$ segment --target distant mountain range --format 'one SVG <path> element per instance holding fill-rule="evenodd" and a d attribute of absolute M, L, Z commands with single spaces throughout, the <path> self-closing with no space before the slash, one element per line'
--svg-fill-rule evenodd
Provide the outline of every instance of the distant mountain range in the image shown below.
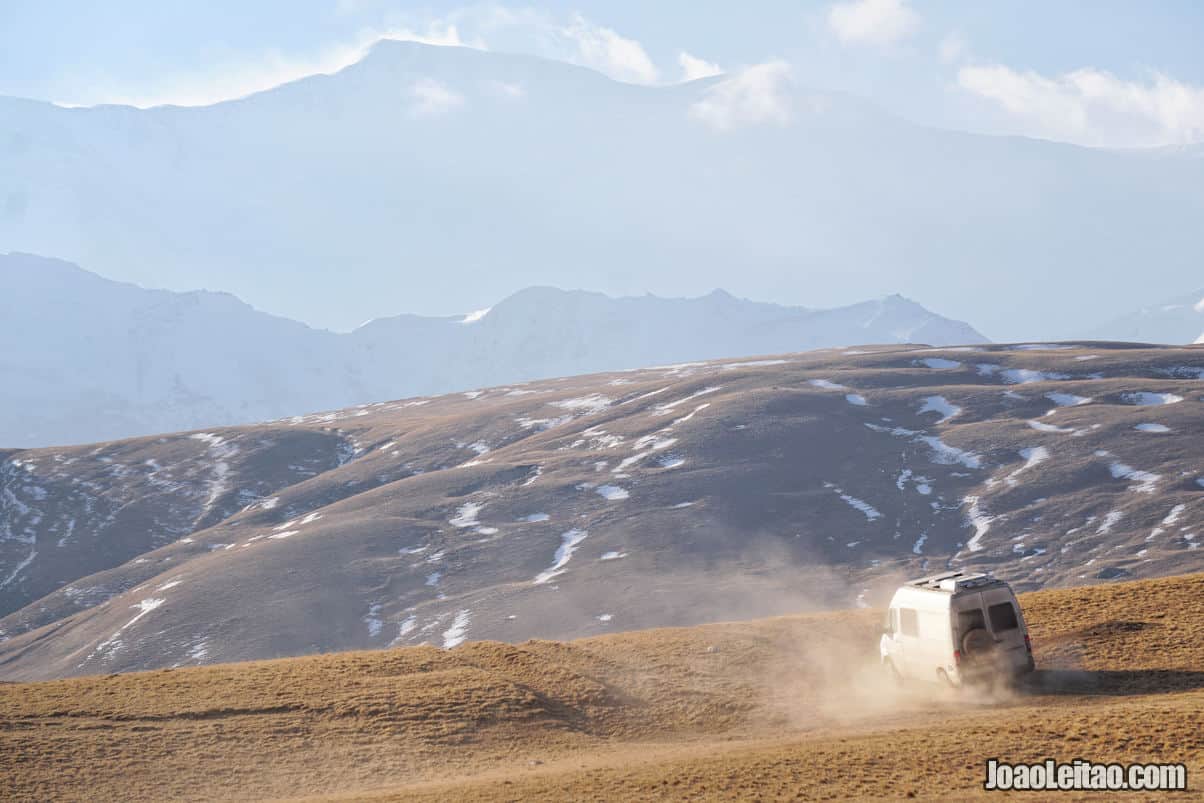
<path fill-rule="evenodd" d="M 1065 338 L 1197 281 L 1204 244 L 1204 151 L 1201 146 L 1134 152 L 1089 149 L 1042 141 L 966 134 L 912 125 L 848 96 L 802 88 L 778 64 L 673 86 L 628 86 L 581 67 L 521 56 L 404 42 L 381 42 L 360 62 L 332 75 L 313 76 L 235 101 L 195 108 L 66 107 L 0 97 L 0 248 L 63 257 L 112 278 L 177 289 L 220 287 L 258 307 L 341 332 L 401 308 L 425 314 L 485 306 L 521 286 L 585 287 L 615 295 L 697 295 L 722 286 L 742 296 L 829 307 L 875 288 L 903 288 L 935 309 L 956 310 L 994 340 Z"/>
<path fill-rule="evenodd" d="M 1204 344 L 1204 288 L 1196 292 L 1170 299 L 1162 303 L 1147 307 L 1107 323 L 1091 332 L 1094 337 L 1135 342 L 1179 344 L 1189 343 Z"/>
<path fill-rule="evenodd" d="M 595 293 L 541 287 L 525 289 L 474 315 L 436 318 L 406 315 L 372 321 L 349 334 L 332 333 L 260 312 L 228 294 L 204 291 L 177 293 L 110 281 L 66 262 L 22 254 L 0 255 L 0 446 L 16 447 L 88 442 L 142 434 L 263 421 L 351 405 L 544 378 L 704 359 L 775 353 L 866 343 L 975 344 L 986 340 L 968 324 L 943 318 L 898 295 L 831 310 L 814 310 L 741 300 L 719 290 L 697 299 L 611 298 Z"/>

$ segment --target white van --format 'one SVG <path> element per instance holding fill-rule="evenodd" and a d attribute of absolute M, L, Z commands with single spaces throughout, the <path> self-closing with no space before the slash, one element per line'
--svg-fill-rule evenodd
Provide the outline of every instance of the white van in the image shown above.
<path fill-rule="evenodd" d="M 1034 669 L 1031 644 L 1018 601 L 1007 583 L 982 573 L 947 572 L 906 582 L 894 593 L 879 642 L 882 666 L 898 681 L 909 678 L 940 682 L 956 686 L 1001 675 L 1007 678 L 1017 677 Z"/>

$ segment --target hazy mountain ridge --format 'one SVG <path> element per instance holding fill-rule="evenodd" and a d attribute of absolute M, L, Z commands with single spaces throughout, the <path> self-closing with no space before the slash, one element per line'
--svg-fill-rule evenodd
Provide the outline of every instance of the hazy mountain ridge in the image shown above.
<path fill-rule="evenodd" d="M 1204 367 L 1199 348 L 1145 348 L 1101 343 L 946 348 L 874 347 L 701 363 L 552 380 L 349 408 L 267 424 L 87 446 L 17 451 L 4 458 L 0 510 L 0 676 L 17 679 L 417 643 L 451 646 L 464 639 L 567 638 L 601 632 L 847 605 L 903 575 L 949 566 L 991 570 L 1023 589 L 1200 570 L 1204 484 L 1200 448 Z"/>
<path fill-rule="evenodd" d="M 958 310 L 994 339 L 1074 337 L 1098 320 L 1121 313 L 1125 302 L 1092 277 L 1111 271 L 1124 276 L 1139 261 L 1145 281 L 1132 292 L 1150 298 L 1196 281 L 1195 255 L 1204 248 L 1195 220 L 1204 217 L 1204 162 L 1193 148 L 1151 154 L 1093 150 L 1039 141 L 956 133 L 913 126 L 848 97 L 806 89 L 780 76 L 743 84 L 736 75 L 665 87 L 623 85 L 579 67 L 518 56 L 386 41 L 352 67 L 207 108 L 66 108 L 0 98 L 0 168 L 10 180 L 0 204 L 0 240 L 6 248 L 64 256 L 108 275 L 173 287 L 214 286 L 309 323 L 344 329 L 404 306 L 416 311 L 447 311 L 450 298 L 481 307 L 524 285 L 566 285 L 630 294 L 696 295 L 722 285 L 741 295 L 831 306 L 860 295 L 863 287 L 901 287 L 939 309 Z M 974 291 L 963 280 L 968 264 L 976 270 Z"/>
<path fill-rule="evenodd" d="M 1109 322 L 1092 330 L 1092 336 L 1136 342 L 1164 343 L 1175 344 L 1204 343 L 1204 287 L 1196 292 L 1171 298 L 1162 303 L 1149 306 Z"/>
<path fill-rule="evenodd" d="M 19 446 L 90 442 L 141 434 L 269 420 L 367 402 L 468 389 L 509 382 L 665 363 L 859 343 L 918 339 L 935 344 L 983 342 L 983 338 L 968 325 L 935 315 L 898 296 L 835 310 L 808 310 L 740 300 L 720 291 L 699 299 L 609 298 L 600 294 L 532 287 L 508 297 L 478 320 L 463 324 L 464 316 L 439 318 L 405 315 L 373 321 L 348 334 L 336 334 L 257 311 L 228 293 L 149 290 L 107 280 L 62 261 L 11 253 L 0 257 L 0 445 Z"/>

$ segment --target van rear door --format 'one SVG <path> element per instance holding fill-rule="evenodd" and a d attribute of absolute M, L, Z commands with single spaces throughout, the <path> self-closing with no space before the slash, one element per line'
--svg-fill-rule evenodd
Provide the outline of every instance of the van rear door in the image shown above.
<path fill-rule="evenodd" d="M 988 624 L 997 644 L 997 648 L 1015 666 L 1027 665 L 1028 655 L 1024 640 L 1025 632 L 1021 615 L 1014 595 L 1006 588 L 984 590 L 981 594 Z"/>

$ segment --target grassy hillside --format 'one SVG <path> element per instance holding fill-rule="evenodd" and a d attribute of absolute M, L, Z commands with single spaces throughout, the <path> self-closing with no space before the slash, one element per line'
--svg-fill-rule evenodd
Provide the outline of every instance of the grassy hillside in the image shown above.
<path fill-rule="evenodd" d="M 614 634 L 570 642 L 468 643 L 451 650 L 417 647 L 0 686 L 0 782 L 10 799 L 190 799 L 381 795 L 383 799 L 604 799 L 720 798 L 972 797 L 980 792 L 984 758 L 1187 761 L 1194 790 L 1204 769 L 1204 574 L 1039 592 L 1022 595 L 1040 670 L 1025 689 L 955 694 L 920 687 L 896 691 L 883 684 L 873 665 L 879 612 L 862 610 Z"/>
<path fill-rule="evenodd" d="M 1204 438 L 1204 349 L 1095 343 L 946 348 L 883 346 L 687 364 L 553 380 L 320 413 L 260 425 L 57 449 L 28 450 L 0 458 L 0 679 L 17 681 L 409 645 L 451 646 L 463 640 L 570 639 L 644 627 L 677 626 L 877 603 L 901 577 L 950 568 L 993 571 L 1023 590 L 1204 571 Z"/>

